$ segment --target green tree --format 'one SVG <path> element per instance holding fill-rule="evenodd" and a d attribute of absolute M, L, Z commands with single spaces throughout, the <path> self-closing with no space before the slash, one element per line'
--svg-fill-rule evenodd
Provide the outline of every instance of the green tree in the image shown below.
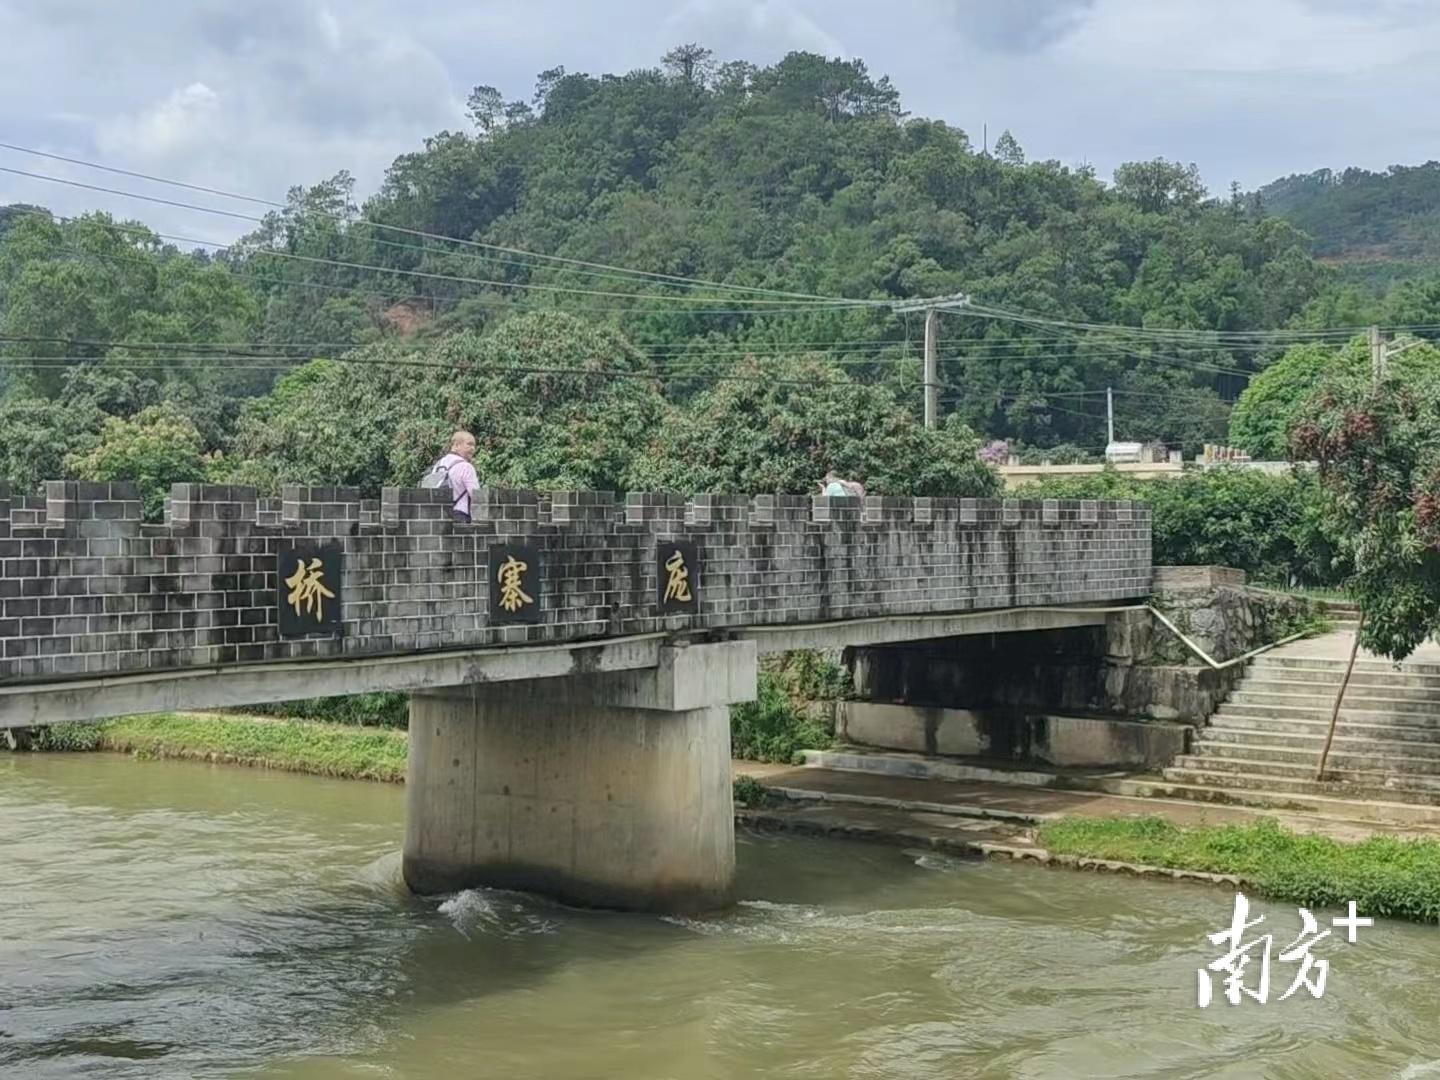
<path fill-rule="evenodd" d="M 1371 365 L 1370 350 L 1365 338 L 1355 338 L 1340 348 L 1314 342 L 1293 346 L 1277 361 L 1253 378 L 1235 405 L 1231 418 L 1230 440 L 1257 458 L 1282 461 L 1291 454 L 1290 433 L 1309 415 L 1315 393 L 1329 378 L 1362 379 L 1369 376 Z M 1440 363 L 1440 348 L 1408 338 L 1398 343 L 1404 346 L 1388 363 L 1399 379 L 1423 378 Z"/>
<path fill-rule="evenodd" d="M 1399 661 L 1440 630 L 1440 377 L 1433 366 L 1418 372 L 1392 371 L 1378 386 L 1366 375 L 1338 369 L 1329 374 L 1311 402 L 1310 414 L 1297 425 L 1293 436 L 1296 449 L 1319 462 L 1322 479 L 1331 497 L 1327 510 L 1335 531 L 1342 535 L 1355 568 L 1346 590 L 1357 600 L 1365 619 L 1360 641 L 1366 648 Z"/>
<path fill-rule="evenodd" d="M 695 43 L 686 43 L 673 48 L 664 55 L 662 62 L 668 73 L 692 86 L 703 86 L 714 72 L 713 51 Z"/>
<path fill-rule="evenodd" d="M 738 377 L 701 393 L 685 411 L 673 414 L 660 439 L 657 456 L 647 461 L 653 485 L 686 492 L 777 493 L 816 493 L 817 483 L 829 468 L 863 482 L 872 494 L 988 497 L 998 492 L 998 476 L 978 460 L 979 440 L 953 415 L 941 429 L 927 431 L 918 420 L 915 407 L 901 404 L 887 387 L 855 382 L 842 369 L 817 357 L 761 367 L 753 362 L 739 369 Z"/>
<path fill-rule="evenodd" d="M 490 85 L 477 85 L 472 91 L 467 101 L 467 114 L 482 134 L 488 136 L 503 123 L 505 103 L 499 90 Z"/>
<path fill-rule="evenodd" d="M 1145 213 L 1163 213 L 1176 208 L 1196 208 L 1207 195 L 1198 170 L 1193 163 L 1186 165 L 1157 158 L 1151 161 L 1127 163 L 1118 167 L 1114 174 L 1115 191 L 1123 198 L 1134 203 Z"/>
<path fill-rule="evenodd" d="M 201 345 L 246 339 L 254 330 L 259 306 L 250 288 L 225 268 L 200 256 L 179 253 L 137 222 L 116 222 L 106 214 L 88 214 L 64 223 L 33 213 L 15 222 L 0 242 L 0 358 L 35 395 L 54 398 L 63 387 L 69 367 L 128 352 L 119 342 Z M 200 386 L 223 394 L 233 373 L 226 365 L 196 365 L 183 349 L 162 349 L 166 356 L 157 357 L 149 346 L 146 361 L 164 383 Z"/>
<path fill-rule="evenodd" d="M 1362 344 L 1352 343 L 1342 352 L 1323 343 L 1294 345 L 1277 361 L 1255 376 L 1237 401 L 1231 417 L 1230 441 L 1259 460 L 1286 460 L 1290 453 L 1290 432 L 1303 414 L 1306 404 L 1328 372 L 1338 364 L 1354 370 L 1369 360 Z"/>
<path fill-rule="evenodd" d="M 645 458 L 667 407 L 645 359 L 616 330 L 592 325 L 574 316 L 553 313 L 516 316 L 486 334 L 464 333 L 428 340 L 418 347 L 388 343 L 357 351 L 343 361 L 318 360 L 284 377 L 269 396 L 248 403 L 238 421 L 233 451 L 224 468 L 233 479 L 273 491 L 283 482 L 349 484 L 374 493 L 384 484 L 413 485 L 444 448 L 453 429 L 464 426 L 477 435 L 476 467 L 484 484 L 514 487 L 624 490 Z"/>
<path fill-rule="evenodd" d="M 67 455 L 90 444 L 94 437 L 91 430 L 92 416 L 78 414 L 60 403 L 42 398 L 13 395 L 0 400 L 0 431 L 5 435 L 0 440 L 0 482 L 11 484 L 18 493 L 32 494 L 38 492 L 43 481 L 66 478 L 65 462 Z"/>
<path fill-rule="evenodd" d="M 1306 472 L 1271 475 L 1252 470 L 1229 467 L 1187 471 L 1181 478 L 1138 481 L 1108 468 L 1102 473 L 1025 485 L 1017 493 L 1024 498 L 1099 499 L 1133 499 L 1151 504 L 1154 558 L 1157 565 L 1223 565 L 1246 571 L 1254 580 L 1281 586 L 1335 586 L 1349 574 L 1349 564 L 1337 526 L 1328 515 L 1328 499 L 1316 475 Z"/>
<path fill-rule="evenodd" d="M 139 486 L 146 520 L 157 521 L 162 518 L 165 500 L 172 484 L 201 481 L 206 475 L 201 436 L 193 423 L 170 403 L 148 406 L 131 418 L 110 417 L 105 421 L 97 442 L 87 450 L 70 455 L 66 462 L 68 471 L 79 479 L 93 481 L 129 481 Z"/>

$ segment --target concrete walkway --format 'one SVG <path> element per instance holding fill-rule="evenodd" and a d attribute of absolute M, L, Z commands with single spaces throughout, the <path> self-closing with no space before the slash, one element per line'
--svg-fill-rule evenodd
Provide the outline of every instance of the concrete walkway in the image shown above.
<path fill-rule="evenodd" d="M 899 815 L 927 829 L 961 827 L 954 819 L 968 819 L 967 831 L 990 827 L 997 837 L 1021 837 L 1035 824 L 1065 816 L 1113 817 L 1154 815 L 1184 826 L 1234 824 L 1269 818 L 1294 831 L 1353 841 L 1379 834 L 1438 837 L 1440 830 L 1413 825 L 1400 826 L 1277 810 L 992 783 L 913 779 L 866 772 L 734 761 L 733 774 L 752 777 L 789 798 L 793 804 L 776 812 L 860 822 L 868 818 L 893 825 Z"/>
<path fill-rule="evenodd" d="M 1270 659 L 1298 658 L 1348 661 L 1355 637 L 1354 630 L 1344 629 L 1301 640 L 1274 649 L 1264 655 Z M 1440 665 L 1440 644 L 1426 640 L 1401 665 Z M 1369 662 L 1393 665 L 1394 661 L 1361 649 L 1357 656 L 1357 662 Z"/>

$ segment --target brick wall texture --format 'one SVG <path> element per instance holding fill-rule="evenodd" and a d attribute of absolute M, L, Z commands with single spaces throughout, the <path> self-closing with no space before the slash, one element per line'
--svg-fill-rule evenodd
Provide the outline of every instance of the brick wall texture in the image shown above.
<path fill-rule="evenodd" d="M 448 492 L 386 488 L 380 500 L 362 500 L 353 488 L 287 487 L 279 500 L 259 499 L 252 488 L 176 484 L 163 526 L 142 523 L 138 494 L 131 485 L 49 482 L 43 501 L 0 490 L 0 682 L 321 657 L 375 655 L 476 646 L 583 640 L 609 636 L 1056 604 L 1099 604 L 1142 597 L 1151 591 L 1150 509 L 1139 503 L 779 496 L 678 496 L 646 493 L 481 491 L 471 525 L 450 521 Z M 343 546 L 343 627 L 336 637 L 279 637 L 277 555 L 299 542 Z M 497 541 L 526 542 L 543 553 L 542 620 L 538 625 L 495 625 L 488 609 L 488 549 Z M 656 542 L 687 539 L 698 547 L 699 614 L 658 615 Z"/>

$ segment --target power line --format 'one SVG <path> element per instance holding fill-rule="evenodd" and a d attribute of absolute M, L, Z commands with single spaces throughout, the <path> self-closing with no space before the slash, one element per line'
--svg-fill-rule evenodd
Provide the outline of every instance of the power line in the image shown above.
<path fill-rule="evenodd" d="M 763 373 L 751 375 L 704 372 L 661 372 L 590 368 L 502 364 L 466 361 L 447 362 L 393 357 L 257 357 L 252 355 L 207 353 L 189 356 L 166 354 L 160 356 L 99 358 L 91 356 L 46 356 L 0 357 L 0 361 L 19 363 L 42 370 L 69 370 L 82 365 L 102 362 L 104 366 L 141 371 L 204 370 L 204 364 L 223 360 L 225 370 L 250 370 L 265 371 L 292 370 L 316 359 L 344 365 L 429 369 L 455 373 L 485 371 L 503 374 L 575 376 L 590 378 L 632 378 L 656 382 L 697 380 L 805 387 L 862 385 L 849 378 L 824 380 L 779 378 Z"/>
<path fill-rule="evenodd" d="M 157 237 L 257 255 L 265 255 L 354 270 L 360 269 L 417 278 L 480 285 L 502 289 L 512 288 L 566 294 L 628 299 L 642 296 L 647 299 L 684 302 L 711 301 L 720 298 L 670 295 L 661 293 L 639 294 L 605 290 L 592 290 L 529 282 L 514 282 L 501 279 L 485 279 L 375 265 L 279 251 L 273 248 L 257 248 L 251 253 L 241 241 L 229 244 L 151 231 Z M 0 172 L 8 173 L 104 193 L 260 223 L 263 218 L 187 203 L 0 166 Z M 823 299 L 808 301 L 802 307 L 798 299 L 734 299 L 729 302 L 762 305 L 786 305 L 803 311 L 811 307 L 842 307 L 875 306 L 875 301 Z"/>
<path fill-rule="evenodd" d="M 1267 344 L 1290 340 L 1301 340 L 1334 337 L 1352 337 L 1365 331 L 1366 327 L 1307 328 L 1230 331 L 1178 328 L 1138 327 L 1121 324 L 1107 324 L 1051 318 L 993 305 L 971 303 L 963 311 L 983 317 L 1028 324 L 1094 332 L 1105 332 L 1171 341 L 1187 340 L 1225 347 L 1247 348 L 1243 341 L 1254 340 Z"/>
<path fill-rule="evenodd" d="M 490 251 L 497 251 L 536 260 L 602 271 L 612 274 L 732 291 L 757 293 L 792 299 L 829 300 L 834 298 L 762 287 L 720 282 L 658 272 L 636 270 L 597 262 L 530 252 L 522 249 L 447 236 L 362 218 L 356 221 L 323 210 L 305 209 L 309 213 L 352 226 L 362 226 Z M 89 168 L 167 185 L 286 210 L 286 204 L 123 169 L 7 143 L 0 143 L 0 147 L 14 151 L 67 162 Z M 263 224 L 266 219 L 198 205 L 163 199 L 10 168 L 2 168 L 6 172 L 52 182 L 246 220 Z"/>
<path fill-rule="evenodd" d="M 133 349 L 157 352 L 168 350 L 220 353 L 242 350 L 249 352 L 264 350 L 260 355 L 284 356 L 274 350 L 296 350 L 307 353 L 322 349 L 358 349 L 408 340 L 392 337 L 366 342 L 325 342 L 307 341 L 285 342 L 250 341 L 202 342 L 176 342 L 78 338 L 53 336 L 0 334 L 0 342 L 35 345 L 54 344 L 72 348 Z M 628 351 L 649 361 L 674 363 L 698 359 L 733 358 L 738 364 L 748 358 L 785 360 L 823 357 L 827 363 L 846 364 L 885 364 L 917 359 L 905 356 L 864 356 L 865 350 L 840 350 L 843 355 L 838 358 L 828 354 L 825 348 L 711 350 L 701 347 L 671 351 L 650 352 L 632 346 Z M 887 343 L 885 349 L 897 346 Z"/>
<path fill-rule="evenodd" d="M 1129 346 L 1113 342 L 1105 344 L 1118 353 L 1139 359 L 1197 370 L 1202 370 L 1244 378 L 1251 378 L 1255 373 L 1239 369 L 1210 364 L 1200 361 L 1154 353 L 1142 353 Z M 951 314 L 976 314 L 981 317 L 994 318 L 1008 318 L 1008 316 L 995 315 L 983 310 L 972 311 L 968 309 Z M 1084 342 L 1079 333 L 1071 332 L 1075 342 Z M 1011 321 L 1024 323 L 1029 320 L 1015 319 Z"/>
<path fill-rule="evenodd" d="M 252 257 L 269 256 L 341 268 L 501 288 L 534 289 L 579 295 L 607 296 L 641 300 L 663 300 L 689 302 L 708 298 L 610 292 L 472 278 L 378 266 L 344 260 L 335 260 L 262 248 L 254 250 Z M 1071 331 L 1062 330 L 1048 335 L 1051 341 L 1069 339 L 1079 349 L 1092 355 L 1107 353 L 1128 355 L 1135 358 L 1247 378 L 1253 373 L 1192 360 L 1136 352 L 1119 343 L 1090 341 Z M 818 304 L 780 310 L 754 311 L 750 309 L 682 310 L 683 314 L 732 315 L 756 316 L 785 313 L 792 314 L 817 310 L 834 311 L 862 310 L 870 305 L 846 300 L 830 304 Z M 100 227 L 140 233 L 144 235 L 227 250 L 233 246 L 203 239 L 156 232 L 145 227 L 106 222 Z M 983 340 L 967 348 L 967 353 L 982 358 L 1003 351 L 1034 351 L 1030 339 L 987 342 Z M 382 297 L 386 294 L 357 287 L 283 279 L 274 283 L 288 287 L 314 287 L 360 292 L 364 295 Z M 508 300 L 490 301 L 483 297 L 467 297 L 471 302 L 514 303 Z M 632 314 L 633 308 L 611 309 L 587 307 L 582 310 L 618 310 Z M 1002 317 L 980 308 L 976 313 L 984 317 Z M 85 252 L 91 257 L 114 258 L 103 253 Z M 455 302 L 447 299 L 426 297 L 427 302 Z M 266 280 L 252 273 L 247 276 L 254 280 Z M 1023 324 L 1032 321 L 1020 318 L 1015 320 Z M 232 274 L 240 272 L 227 266 Z"/>
<path fill-rule="evenodd" d="M 524 311 L 535 310 L 610 313 L 649 317 L 660 312 L 631 305 L 621 307 L 613 306 L 578 305 L 564 308 L 528 306 L 512 298 L 481 295 L 438 297 L 408 292 L 396 300 L 396 292 L 388 293 L 355 285 L 343 285 L 281 278 L 271 279 L 252 270 L 239 269 L 227 262 L 221 262 L 226 272 L 241 278 L 284 288 L 316 288 L 386 299 L 389 303 L 420 301 L 430 305 L 468 303 L 513 308 Z M 802 307 L 778 307 L 762 309 L 671 309 L 670 315 L 742 316 L 752 318 L 809 313 L 835 314 L 882 310 L 845 301 L 843 306 L 813 304 Z M 112 222 L 96 223 L 103 228 L 229 251 L 230 246 L 217 242 L 155 231 L 145 226 Z M 666 296 L 651 293 L 617 294 L 638 301 L 654 299 L 697 301 L 717 298 Z M 77 255 L 111 261 L 144 262 L 139 259 L 124 260 L 117 255 L 71 248 Z M 358 262 L 353 267 L 381 274 L 412 273 Z M 273 255 L 279 257 L 297 258 L 271 249 L 257 249 L 251 256 Z M 45 211 L 30 210 L 22 213 L 58 220 Z M 74 223 L 80 219 L 58 218 L 63 222 Z"/>
<path fill-rule="evenodd" d="M 893 306 L 893 302 L 878 300 L 852 300 L 640 270 L 596 262 L 527 251 L 523 249 L 438 234 L 363 218 L 356 219 L 314 208 L 303 208 L 303 212 L 351 226 L 386 230 L 445 243 L 522 256 L 526 259 L 594 269 L 602 275 L 620 279 L 640 278 L 828 303 L 843 303 L 870 306 Z M 1231 347 L 1262 347 L 1239 344 L 1244 340 L 1323 338 L 1361 334 L 1365 327 L 1230 331 L 1128 326 L 1049 318 L 987 305 L 971 305 L 971 310 L 980 315 L 1090 331 L 1100 331 L 1210 343 L 1231 342 Z M 1 141 L 0 148 L 150 182 L 282 210 L 292 209 L 285 203 L 126 169 Z M 1 171 L 40 180 L 264 224 L 264 218 L 41 174 L 0 166 Z M 1387 330 L 1440 330 L 1440 324 L 1391 325 Z M 386 241 L 373 242 L 432 253 L 423 245 L 407 245 Z M 205 241 L 176 238 L 187 242 L 226 247 Z M 369 267 L 380 272 L 398 272 L 393 268 Z M 500 282 L 501 287 L 517 286 L 515 282 Z M 531 267 L 529 262 L 512 263 Z"/>

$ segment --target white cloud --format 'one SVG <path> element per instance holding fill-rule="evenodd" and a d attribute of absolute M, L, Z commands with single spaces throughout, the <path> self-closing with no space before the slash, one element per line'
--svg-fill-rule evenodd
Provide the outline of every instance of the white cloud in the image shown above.
<path fill-rule="evenodd" d="M 1268 0 L 1210 0 L 1206 3 L 1155 3 L 1150 0 L 1102 0 L 1088 20 L 1060 46 L 1060 54 L 1070 61 L 1130 70 L 1258 74 L 1269 77 L 1301 78 L 1307 75 L 1352 74 L 1383 68 L 1387 71 L 1434 53 L 1440 42 L 1440 10 L 1405 7 L 1410 17 L 1397 20 L 1398 6 L 1374 7 L 1334 0 Z"/>
<path fill-rule="evenodd" d="M 0 42 L 24 42 L 0 63 L 0 129 L 7 141 L 272 199 L 348 168 L 365 194 L 375 190 L 388 163 L 442 128 L 465 128 L 463 98 L 479 82 L 498 86 L 507 97 L 529 98 L 535 72 L 558 65 L 599 74 L 655 65 L 668 46 L 693 39 L 713 49 L 717 59 L 771 63 L 795 48 L 864 59 L 873 75 L 892 75 L 912 114 L 942 117 L 971 131 L 1011 129 L 1031 156 L 1093 161 L 1103 176 L 1123 161 L 1160 155 L 1196 161 L 1216 190 L 1235 177 L 1247 185 L 1323 165 L 1376 167 L 1435 156 L 1440 116 L 1423 106 L 1440 88 L 1440 4 L 1432 0 L 889 0 L 881 7 L 855 0 L 481 0 L 245 0 L 149 0 L 143 5 L 100 4 L 89 0 L 0 0 Z M 98 206 L 190 235 L 230 239 L 246 225 L 4 175 L 4 198 L 50 205 L 64 214 Z M 175 192 L 0 151 L 0 164 L 172 197 Z"/>
<path fill-rule="evenodd" d="M 357 177 L 363 195 L 376 189 L 390 160 L 438 129 L 463 125 L 463 101 L 444 62 L 370 2 L 331 7 L 320 0 L 251 0 L 243 12 L 217 0 L 200 0 L 172 8 L 158 3 L 144 17 L 154 25 L 80 23 L 69 17 L 34 17 L 32 39 L 65 53 L 94 74 L 85 104 L 63 102 L 73 121 L 64 132 L 42 126 L 36 135 L 13 140 L 138 171 L 279 200 L 291 185 L 315 183 L 344 168 Z M 64 212 L 97 206 L 154 223 L 164 230 L 201 238 L 229 239 L 246 226 L 229 219 L 29 183 L 22 194 Z M 50 163 L 37 167 L 32 159 L 29 169 L 174 198 L 176 193 Z M 36 56 L 31 72 L 0 73 L 0 99 L 14 99 L 18 90 L 10 81 L 44 84 L 44 59 Z M 106 94 L 106 80 L 124 87 L 124 92 Z M 207 202 L 250 213 L 254 207 Z M 156 85 L 155 72 L 169 76 L 169 85 Z"/>
<path fill-rule="evenodd" d="M 202 82 L 195 82 L 173 92 L 162 101 L 133 118 L 123 116 L 97 132 L 97 144 L 104 154 L 139 160 L 167 157 L 197 141 L 209 138 L 220 112 L 220 99 L 217 93 Z"/>
<path fill-rule="evenodd" d="M 848 57 L 844 44 L 797 6 L 784 0 L 749 0 L 743 3 L 732 0 L 691 0 L 665 21 L 676 39 L 696 40 L 714 49 L 725 58 L 761 58 L 770 62 L 791 51 L 812 51 L 831 57 Z"/>
<path fill-rule="evenodd" d="M 1096 0 L 1028 0 L 1024 3 L 998 3 L 993 0 L 945 0 L 944 6 L 949 9 L 963 36 L 968 40 L 983 47 L 1016 52 L 1027 52 L 1043 48 L 1066 36 L 1084 21 Z"/>

